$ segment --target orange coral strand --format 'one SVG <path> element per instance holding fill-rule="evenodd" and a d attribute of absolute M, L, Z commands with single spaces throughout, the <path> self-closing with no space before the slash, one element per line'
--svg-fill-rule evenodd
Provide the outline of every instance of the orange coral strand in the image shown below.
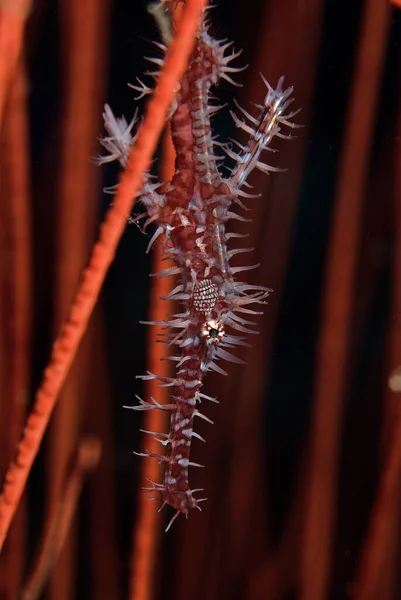
<path fill-rule="evenodd" d="M 99 173 L 91 164 L 91 158 L 97 151 L 96 139 L 99 131 L 99 119 L 104 98 L 104 83 L 102 75 L 107 57 L 109 0 L 59 0 L 58 19 L 60 30 L 60 64 L 63 75 L 60 85 L 60 130 L 59 157 L 55 190 L 57 208 L 52 225 L 54 244 L 52 263 L 58 267 L 53 289 L 51 330 L 53 336 L 58 334 L 79 280 L 80 273 L 88 258 L 95 236 L 95 225 L 99 202 Z M 45 514 L 52 513 L 63 490 L 65 471 L 76 444 L 83 424 L 85 405 L 83 401 L 92 373 L 88 372 L 88 366 L 93 364 L 92 334 L 95 323 L 91 322 L 86 333 L 86 341 L 81 349 L 60 395 L 49 426 L 46 456 Z M 62 551 L 49 580 L 47 595 L 48 600 L 67 600 L 75 597 L 76 563 L 74 559 L 78 544 L 77 525 L 75 520 L 71 525 Z"/>
<path fill-rule="evenodd" d="M 11 0 L 0 3 L 0 123 L 2 118 L 9 82 L 16 68 L 21 49 L 25 21 L 31 5 L 30 0 Z"/>
<path fill-rule="evenodd" d="M 58 395 L 65 380 L 92 311 L 108 268 L 113 259 L 118 242 L 125 227 L 127 216 L 131 210 L 134 199 L 141 185 L 143 172 L 149 168 L 150 161 L 178 82 L 185 70 L 188 58 L 191 51 L 200 16 L 206 0 L 188 0 L 186 4 L 178 32 L 171 44 L 161 76 L 153 97 L 148 105 L 144 121 L 138 134 L 137 142 L 130 155 L 127 170 L 123 173 L 113 206 L 109 210 L 100 229 L 99 239 L 94 246 L 89 263 L 83 274 L 81 283 L 71 306 L 68 317 L 54 345 L 50 361 L 44 372 L 41 384 L 37 392 L 34 405 L 26 423 L 21 440 L 17 448 L 16 457 L 9 467 L 0 499 L 0 549 L 3 544 L 10 524 L 23 491 L 33 462 L 38 450 Z"/>
<path fill-rule="evenodd" d="M 20 436 L 20 432 L 26 417 L 29 398 L 30 358 L 32 315 L 32 277 L 31 260 L 32 250 L 30 224 L 31 213 L 29 153 L 27 101 L 28 89 L 25 66 L 22 60 L 18 64 L 8 90 L 1 135 L 0 184 L 2 199 L 0 211 L 1 227 L 0 235 L 1 243 L 0 280 L 3 309 L 1 320 L 1 332 L 7 347 L 0 347 L 4 379 L 0 384 L 4 401 L 0 401 L 0 420 L 4 427 L 0 441 L 0 471 L 4 474 Z M 10 533 L 7 551 L 3 557 L 0 569 L 0 597 L 11 598 L 19 586 L 23 570 L 26 539 L 26 508 L 22 502 Z"/>

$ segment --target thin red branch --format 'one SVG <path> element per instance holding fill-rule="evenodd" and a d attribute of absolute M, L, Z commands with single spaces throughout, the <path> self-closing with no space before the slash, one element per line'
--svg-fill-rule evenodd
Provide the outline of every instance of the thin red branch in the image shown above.
<path fill-rule="evenodd" d="M 4 264 L 4 287 L 2 291 L 4 310 L 0 318 L 2 322 L 2 333 L 7 345 L 6 352 L 1 353 L 4 372 L 4 382 L 2 386 L 1 420 L 4 425 L 0 446 L 2 453 L 0 460 L 0 468 L 4 471 L 18 441 L 26 415 L 28 403 L 32 305 L 30 214 L 29 182 L 30 176 L 29 169 L 27 95 L 27 85 L 24 65 L 20 61 L 8 94 L 2 133 L 1 162 L 1 187 L 3 199 L 0 211 L 0 217 L 2 221 L 2 256 Z M 0 595 L 9 598 L 20 584 L 24 561 L 24 547 L 26 535 L 25 512 L 21 509 L 10 532 L 9 542 L 0 571 Z"/>
<path fill-rule="evenodd" d="M 401 413 L 399 412 L 392 428 L 393 429 L 382 473 L 377 496 L 372 512 L 371 519 L 355 582 L 355 600 L 374 600 L 380 593 L 380 580 L 381 574 L 385 568 L 385 563 L 390 545 L 390 540 L 396 526 L 398 507 L 401 464 Z"/>
<path fill-rule="evenodd" d="M 0 10 L 0 122 L 1 124 L 7 94 L 11 79 L 17 66 L 18 59 L 21 52 L 25 22 L 31 6 L 30 0 L 6 0 L 1 3 Z"/>
<path fill-rule="evenodd" d="M 56 336 L 66 314 L 95 237 L 95 231 L 98 215 L 100 172 L 91 162 L 91 157 L 96 154 L 101 111 L 104 99 L 105 75 L 105 60 L 107 56 L 109 0 L 59 0 L 60 59 L 60 95 L 59 162 L 57 166 L 57 194 L 53 202 L 56 208 L 51 226 L 54 238 L 55 251 L 51 259 L 56 266 L 52 301 L 53 311 L 52 334 Z M 91 334 L 91 324 L 58 402 L 49 430 L 46 466 L 47 481 L 45 499 L 46 510 L 52 513 L 52 506 L 58 502 L 64 482 L 64 474 L 72 453 L 78 442 L 83 414 L 87 400 L 88 367 L 92 359 Z M 77 537 L 76 527 L 72 525 L 48 587 L 48 600 L 67 600 L 75 596 Z"/>
<path fill-rule="evenodd" d="M 74 465 L 60 494 L 58 501 L 54 505 L 47 521 L 40 550 L 21 595 L 21 600 L 36 600 L 40 595 L 58 558 L 70 528 L 86 475 L 97 467 L 100 458 L 101 446 L 98 438 L 88 437 L 82 440 L 77 450 Z"/>
<path fill-rule="evenodd" d="M 99 240 L 94 246 L 89 264 L 83 273 L 82 282 L 73 301 L 68 317 L 54 346 L 49 364 L 44 373 L 42 382 L 36 395 L 34 406 L 28 419 L 14 459 L 9 467 L 0 499 L 0 548 L 2 546 L 27 480 L 32 465 L 37 453 L 58 395 L 65 381 L 74 357 L 87 325 L 109 266 L 114 257 L 117 245 L 125 227 L 127 216 L 130 212 L 136 195 L 142 183 L 142 174 L 149 168 L 153 152 L 155 148 L 179 80 L 184 72 L 193 43 L 200 16 L 206 0 L 188 0 L 183 15 L 178 32 L 170 47 L 161 76 L 153 97 L 148 105 L 144 121 L 139 131 L 137 142 L 130 155 L 127 168 L 122 177 L 114 202 L 101 226 Z"/>

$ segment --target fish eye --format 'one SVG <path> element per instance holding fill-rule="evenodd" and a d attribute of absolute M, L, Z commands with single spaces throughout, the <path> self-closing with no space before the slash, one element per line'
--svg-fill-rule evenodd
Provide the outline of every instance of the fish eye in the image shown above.
<path fill-rule="evenodd" d="M 209 320 L 203 324 L 201 333 L 203 338 L 207 344 L 217 344 L 222 338 L 224 334 L 224 330 L 223 326 L 219 321 L 215 320 Z"/>

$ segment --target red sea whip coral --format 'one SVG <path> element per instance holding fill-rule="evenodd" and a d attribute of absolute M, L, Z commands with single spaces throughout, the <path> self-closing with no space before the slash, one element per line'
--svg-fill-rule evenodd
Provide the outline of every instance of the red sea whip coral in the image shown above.
<path fill-rule="evenodd" d="M 168 379 L 149 372 L 142 379 L 154 379 L 171 388 L 171 403 L 160 405 L 153 397 L 150 402 L 139 399 L 140 404 L 131 408 L 138 410 L 166 410 L 171 412 L 169 433 L 157 433 L 157 439 L 165 448 L 165 454 L 143 453 L 165 464 L 164 483 L 153 483 L 146 491 L 158 494 L 164 505 L 169 504 L 177 511 L 170 523 L 181 513 L 188 515 L 190 508 L 198 508 L 203 499 L 195 498 L 188 479 L 188 467 L 198 465 L 190 461 L 191 439 L 195 437 L 202 440 L 194 430 L 194 417 L 208 419 L 196 408 L 201 399 L 216 400 L 200 392 L 205 374 L 210 369 L 226 375 L 218 363 L 219 359 L 239 363 L 244 362 L 227 350 L 246 343 L 243 334 L 257 333 L 250 328 L 253 323 L 243 316 L 258 314 L 251 306 L 265 303 L 269 289 L 237 281 L 236 275 L 255 266 L 231 266 L 231 260 L 235 255 L 252 250 L 248 248 L 228 248 L 228 241 L 241 235 L 226 232 L 226 222 L 231 219 L 245 220 L 235 210 L 245 208 L 241 199 L 254 197 L 243 190 L 248 176 L 255 167 L 265 172 L 278 170 L 260 161 L 262 150 L 268 150 L 273 137 L 291 137 L 281 133 L 281 126 L 296 127 L 290 120 L 296 113 L 287 113 L 293 88 L 283 89 L 281 78 L 275 90 L 264 80 L 268 92 L 255 118 L 239 107 L 244 119 L 232 113 L 235 124 L 249 134 L 247 145 L 237 143 L 238 153 L 214 140 L 211 130 L 211 116 L 221 107 L 211 104 L 210 88 L 224 78 L 232 83 L 231 74 L 243 70 L 230 64 L 240 53 L 226 53 L 233 44 L 215 40 L 210 36 L 205 19 L 205 10 L 187 70 L 178 87 L 170 118 L 171 132 L 176 154 L 175 173 L 165 193 L 159 193 L 160 183 L 152 183 L 150 175 L 145 175 L 140 199 L 146 210 L 145 229 L 151 222 L 157 225 L 149 247 L 162 235 L 164 253 L 175 265 L 159 273 L 158 277 L 179 276 L 180 282 L 167 297 L 182 302 L 182 313 L 173 315 L 170 321 L 149 324 L 165 326 L 164 338 L 167 345 L 179 348 L 179 354 L 170 357 L 176 362 L 176 376 Z M 125 167 L 130 149 L 135 142 L 133 131 L 136 123 L 136 115 L 129 125 L 124 118 L 116 119 L 106 104 L 104 118 L 109 137 L 100 140 L 110 155 L 98 159 L 99 163 L 117 159 Z M 229 177 L 224 178 L 217 167 L 222 157 L 215 154 L 216 147 L 220 152 L 222 148 L 235 162 Z M 132 86 L 143 95 L 152 91 L 140 81 L 140 86 Z M 163 59 L 150 59 L 161 67 Z"/>

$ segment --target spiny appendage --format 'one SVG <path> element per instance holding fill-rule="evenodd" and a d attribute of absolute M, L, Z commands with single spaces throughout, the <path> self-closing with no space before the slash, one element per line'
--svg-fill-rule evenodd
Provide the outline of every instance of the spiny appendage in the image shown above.
<path fill-rule="evenodd" d="M 117 160 L 124 169 L 127 166 L 129 153 L 135 143 L 137 135 L 137 131 L 133 131 L 135 126 L 138 122 L 137 110 L 129 125 L 124 116 L 116 119 L 108 103 L 104 108 L 103 116 L 105 128 L 108 134 L 107 136 L 99 139 L 100 143 L 107 150 L 108 154 L 104 155 L 99 155 L 94 158 L 94 162 L 97 166 Z M 139 194 L 143 203 L 147 209 L 146 213 L 141 214 L 135 218 L 130 216 L 127 217 L 129 223 L 135 223 L 141 218 L 145 216 L 149 218 L 144 222 L 143 231 L 150 224 L 158 218 L 160 208 L 164 203 L 164 197 L 156 191 L 164 184 L 162 183 L 151 183 L 152 176 L 146 172 L 143 179 L 143 184 Z M 163 231 L 159 228 L 152 238 L 147 251 L 162 232 Z M 105 188 L 105 192 L 112 191 L 114 194 L 118 186 L 113 186 L 113 189 Z"/>
<path fill-rule="evenodd" d="M 272 171 L 279 171 L 280 169 L 270 166 L 259 160 L 261 153 L 265 150 L 271 150 L 270 145 L 274 137 L 291 139 L 291 135 L 286 135 L 281 132 L 282 125 L 292 128 L 299 127 L 290 121 L 300 110 L 286 113 L 287 109 L 293 103 L 293 98 L 290 97 L 293 91 L 292 87 L 283 90 L 284 77 L 280 78 L 276 89 L 272 88 L 266 79 L 261 76 L 268 90 L 263 105 L 256 105 L 260 112 L 255 118 L 237 104 L 238 108 L 244 116 L 246 120 L 239 118 L 233 111 L 229 111 L 237 127 L 250 135 L 248 143 L 244 146 L 233 140 L 240 149 L 239 154 L 227 148 L 226 152 L 236 163 L 229 179 L 234 188 L 239 188 L 245 183 L 248 176 L 255 167 L 268 174 Z"/>

